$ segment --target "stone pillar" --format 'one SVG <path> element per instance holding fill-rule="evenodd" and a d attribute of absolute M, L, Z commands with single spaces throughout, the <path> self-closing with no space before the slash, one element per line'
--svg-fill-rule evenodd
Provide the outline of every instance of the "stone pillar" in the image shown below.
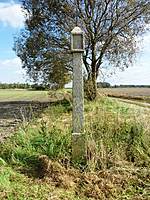
<path fill-rule="evenodd" d="M 82 59 L 82 53 L 73 53 L 73 117 L 72 115 L 73 123 L 73 133 L 83 133 L 84 129 L 84 93 L 83 78 Z"/>
<path fill-rule="evenodd" d="M 75 52 L 74 54 L 73 52 L 73 107 L 72 122 L 73 126 L 72 143 L 72 157 L 73 161 L 80 163 L 84 161 L 85 153 L 85 147 L 84 128 L 84 91 L 83 78 L 83 74 L 82 61 L 83 63 L 82 54 L 84 54 L 80 52 L 80 53 Z"/>
<path fill-rule="evenodd" d="M 72 160 L 79 163 L 83 162 L 83 158 L 85 157 L 85 153 L 84 126 L 84 95 L 83 76 L 83 68 L 82 70 L 83 62 L 83 58 L 82 58 L 84 51 L 84 34 L 80 27 L 74 27 L 74 28 L 71 32 L 71 50 L 73 57 L 73 107 L 72 122 L 73 126 L 72 143 Z"/>

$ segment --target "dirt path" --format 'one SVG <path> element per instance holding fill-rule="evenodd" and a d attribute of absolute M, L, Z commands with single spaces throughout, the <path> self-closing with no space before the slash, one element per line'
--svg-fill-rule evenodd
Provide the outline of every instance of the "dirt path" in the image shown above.
<path fill-rule="evenodd" d="M 135 101 L 136 100 L 131 100 L 119 98 L 111 97 L 111 99 L 114 99 L 124 103 L 133 104 L 134 105 L 148 109 L 150 109 L 150 103 Z"/>

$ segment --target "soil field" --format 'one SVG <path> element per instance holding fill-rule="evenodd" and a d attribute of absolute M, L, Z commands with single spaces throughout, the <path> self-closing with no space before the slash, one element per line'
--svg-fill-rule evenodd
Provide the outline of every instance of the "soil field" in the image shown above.
<path fill-rule="evenodd" d="M 0 142 L 4 141 L 2 140 L 9 136 L 13 133 L 15 129 L 19 124 L 20 123 L 24 121 L 25 122 L 29 121 L 34 117 L 38 116 L 41 112 L 51 104 L 51 102 L 43 102 L 23 101 L 13 102 L 0 102 Z"/>
<path fill-rule="evenodd" d="M 99 88 L 99 93 L 103 95 L 106 95 L 112 97 L 127 99 L 136 100 L 144 102 L 150 103 L 150 88 L 101 88 L 100 90 Z"/>
<path fill-rule="evenodd" d="M 6 137 L 10 135 L 14 132 L 14 130 L 19 123 L 23 121 L 29 121 L 40 114 L 44 109 L 53 104 L 54 105 L 63 101 L 63 93 L 58 95 L 52 95 L 51 93 L 51 98 L 48 94 L 48 91 L 38 91 L 26 90 L 22 90 L 10 89 L 12 90 L 2 89 L 4 90 L 0 90 L 0 143 Z"/>
<path fill-rule="evenodd" d="M 4 90 L 0 90 L 0 143 L 5 138 L 12 134 L 14 130 L 19 123 L 23 121 L 28 121 L 32 119 L 32 118 L 40 113 L 45 108 L 50 104 L 47 91 L 39 91 L 19 90 L 12 90 L 2 89 Z"/>

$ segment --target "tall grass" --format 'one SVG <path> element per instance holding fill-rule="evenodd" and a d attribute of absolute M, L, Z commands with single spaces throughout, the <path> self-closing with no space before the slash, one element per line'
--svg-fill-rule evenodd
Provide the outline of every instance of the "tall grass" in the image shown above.
<path fill-rule="evenodd" d="M 67 129 L 63 132 L 62 131 L 58 126 L 56 126 L 58 120 L 60 116 L 64 111 L 65 107 L 61 105 L 62 106 L 55 106 L 52 108 L 48 109 L 49 118 L 47 118 L 48 121 L 46 123 L 46 119 L 41 119 L 33 122 L 33 123 L 21 126 L 16 134 L 10 138 L 3 144 L 0 147 L 0 156 L 10 164 L 14 165 L 18 165 L 27 166 L 31 164 L 36 164 L 37 160 L 38 160 L 38 156 L 42 155 L 46 155 L 51 159 L 56 159 L 60 160 L 67 157 L 70 158 L 71 146 L 71 132 L 69 128 Z"/>
<path fill-rule="evenodd" d="M 120 107 L 118 104 L 106 99 L 103 99 L 94 103 L 87 103 L 85 109 L 85 116 L 86 120 L 85 125 L 85 131 L 87 151 L 85 154 L 87 161 L 85 167 L 95 170 L 104 169 L 124 164 L 129 162 L 137 166 L 148 166 L 150 162 L 150 152 L 149 148 L 150 140 L 149 129 L 146 129 L 135 117 L 131 117 L 128 108 L 124 106 Z M 36 161 L 40 155 L 47 155 L 50 159 L 62 161 L 64 159 L 71 160 L 71 120 L 69 123 L 68 127 L 63 129 L 65 118 L 70 117 L 70 108 L 68 110 L 69 104 L 65 104 L 52 107 L 47 111 L 47 115 L 31 124 L 26 128 L 22 127 L 20 129 L 14 136 L 6 141 L 0 148 L 0 156 L 9 163 L 16 164 L 28 165 L 28 164 Z"/>
<path fill-rule="evenodd" d="M 110 199 L 133 199 L 133 197 L 141 195 L 147 199 L 148 193 L 148 169 L 150 165 L 150 152 L 149 148 L 150 142 L 150 130 L 148 126 L 147 115 L 141 122 L 142 116 L 137 115 L 133 110 L 126 106 L 110 100 L 106 98 L 102 98 L 95 102 L 86 102 L 85 109 L 85 143 L 86 147 L 85 158 L 86 162 L 81 161 L 76 163 L 72 162 L 71 157 L 71 136 L 72 132 L 71 113 L 71 105 L 65 101 L 63 104 L 49 107 L 39 118 L 35 119 L 30 123 L 24 124 L 20 127 L 17 133 L 0 145 L 0 195 L 5 199 L 25 199 L 30 197 L 32 199 L 48 199 L 50 195 L 50 191 L 56 190 L 55 186 L 52 190 L 48 181 L 42 182 L 38 179 L 32 179 L 40 176 L 40 166 L 39 158 L 47 158 L 53 162 L 58 162 L 66 168 L 74 167 L 75 179 L 74 183 L 77 188 L 72 192 L 66 194 L 62 189 L 60 199 L 64 199 L 85 200 L 91 197 L 95 199 L 109 199 L 107 195 L 111 197 Z M 53 168 L 56 174 L 54 177 L 60 180 L 62 175 L 58 170 Z M 83 176 L 79 177 L 77 167 L 81 167 L 82 171 L 84 168 Z M 63 176 L 66 182 L 67 175 L 63 172 Z M 26 193 L 27 189 L 32 192 Z M 32 178 L 30 180 L 25 174 Z M 125 168 L 128 172 L 123 172 Z"/>
<path fill-rule="evenodd" d="M 90 165 L 93 161 L 92 165 L 94 169 L 105 169 L 117 166 L 123 166 L 126 162 L 126 164 L 130 162 L 136 166 L 148 166 L 150 163 L 150 152 L 149 148 L 150 140 L 149 130 L 145 130 L 142 125 L 138 123 L 134 117 L 134 119 L 126 117 L 123 119 L 121 115 L 112 113 L 105 111 L 96 111 L 97 113 L 96 117 L 91 119 L 87 124 L 86 130 L 87 138 L 87 155 Z M 145 137 L 147 134 L 147 138 Z"/>

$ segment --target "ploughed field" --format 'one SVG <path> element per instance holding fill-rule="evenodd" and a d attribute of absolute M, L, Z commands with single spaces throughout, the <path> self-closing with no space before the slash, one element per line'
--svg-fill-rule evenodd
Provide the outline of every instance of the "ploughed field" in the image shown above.
<path fill-rule="evenodd" d="M 46 91 L 38 91 L 18 90 L 7 90 L 3 89 L 5 90 L 0 90 L 0 141 L 2 141 L 2 140 L 13 132 L 15 128 L 19 123 L 20 122 L 29 120 L 35 116 L 45 108 L 49 105 L 48 92 Z"/>
<path fill-rule="evenodd" d="M 100 90 L 99 88 L 99 93 L 103 95 L 107 95 L 107 96 L 119 98 L 133 100 L 141 101 L 143 102 L 150 103 L 150 88 L 101 88 Z"/>

